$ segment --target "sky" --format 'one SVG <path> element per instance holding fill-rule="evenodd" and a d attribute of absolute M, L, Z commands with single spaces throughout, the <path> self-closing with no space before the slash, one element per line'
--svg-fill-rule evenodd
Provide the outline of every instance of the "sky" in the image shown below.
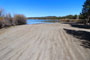
<path fill-rule="evenodd" d="M 84 4 L 85 0 L 0 0 L 0 8 L 2 8 L 7 12 L 13 14 L 23 14 L 28 17 L 37 17 L 52 16 L 64 16 L 72 14 L 72 15 L 79 14 L 81 13 L 79 12 L 81 12 L 83 7 L 81 6 Z"/>

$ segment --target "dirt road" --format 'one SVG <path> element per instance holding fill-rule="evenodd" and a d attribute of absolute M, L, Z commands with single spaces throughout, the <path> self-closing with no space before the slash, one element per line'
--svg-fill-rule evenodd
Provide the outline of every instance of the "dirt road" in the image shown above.
<path fill-rule="evenodd" d="M 87 49 L 82 46 L 80 46 L 80 43 L 78 39 L 73 37 L 73 36 L 70 35 L 65 32 L 64 28 L 70 29 L 79 30 L 79 29 L 80 28 L 73 28 L 69 26 L 70 25 L 55 23 L 57 24 L 41 24 L 31 25 L 27 25 L 17 26 L 5 29 L 1 29 L 0 32 L 0 60 L 90 60 L 90 49 Z M 84 29 L 80 29 L 81 30 L 86 30 Z"/>

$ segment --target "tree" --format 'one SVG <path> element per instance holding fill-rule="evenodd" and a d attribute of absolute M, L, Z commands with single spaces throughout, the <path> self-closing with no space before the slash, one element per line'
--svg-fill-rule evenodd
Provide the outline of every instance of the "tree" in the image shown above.
<path fill-rule="evenodd" d="M 89 15 L 90 9 L 90 0 L 86 0 L 86 1 L 83 6 L 82 14 L 83 14 L 86 19 L 90 14 Z"/>
<path fill-rule="evenodd" d="M 3 11 L 5 10 L 0 8 L 0 17 L 4 17 L 4 13 L 6 12 Z"/>
<path fill-rule="evenodd" d="M 83 22 L 86 23 L 84 24 L 90 23 L 89 20 L 90 22 L 90 0 L 86 0 L 83 6 L 82 13 L 80 14 L 80 18 L 85 19 Z"/>
<path fill-rule="evenodd" d="M 82 17 L 80 18 L 87 19 L 89 19 L 85 21 L 84 22 L 84 23 L 88 23 L 88 22 L 90 19 L 87 18 L 89 18 L 90 16 L 90 0 L 86 0 L 83 6 L 82 12 L 80 16 Z"/>

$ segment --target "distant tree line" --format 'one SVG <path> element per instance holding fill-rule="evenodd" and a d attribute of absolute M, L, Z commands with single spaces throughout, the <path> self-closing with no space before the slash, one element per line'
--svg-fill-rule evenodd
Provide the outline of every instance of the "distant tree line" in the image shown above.
<path fill-rule="evenodd" d="M 0 28 L 12 26 L 17 25 L 21 25 L 26 24 L 26 17 L 24 15 L 20 14 L 16 14 L 12 17 L 10 13 L 8 13 L 6 14 L 3 9 L 0 9 Z"/>
<path fill-rule="evenodd" d="M 77 19 L 75 20 L 80 19 L 77 21 L 80 21 L 85 24 L 90 24 L 90 0 L 86 0 L 83 6 L 82 13 L 81 11 L 80 15 L 70 15 L 59 17 L 53 16 L 41 17 L 30 17 L 27 19 Z M 82 20 L 81 21 L 81 19 L 82 19 Z"/>
<path fill-rule="evenodd" d="M 79 15 L 69 15 L 60 17 L 55 16 L 51 16 L 41 17 L 28 17 L 28 19 L 77 19 L 77 16 Z"/>

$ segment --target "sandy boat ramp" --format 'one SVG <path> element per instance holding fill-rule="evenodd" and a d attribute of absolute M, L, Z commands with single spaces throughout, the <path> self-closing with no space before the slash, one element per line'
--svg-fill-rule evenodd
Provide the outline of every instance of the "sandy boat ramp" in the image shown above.
<path fill-rule="evenodd" d="M 40 24 L 28 25 L 24 25 L 12 27 L 4 29 L 1 29 L 0 32 L 0 60 L 90 60 L 90 49 L 88 48 L 84 48 L 86 47 L 81 46 L 81 44 L 80 40 L 69 34 L 64 30 L 66 29 L 73 30 L 77 30 L 86 31 L 90 32 L 90 30 L 88 29 L 83 29 L 71 27 L 70 25 L 66 24 L 54 23 L 56 24 Z"/>

